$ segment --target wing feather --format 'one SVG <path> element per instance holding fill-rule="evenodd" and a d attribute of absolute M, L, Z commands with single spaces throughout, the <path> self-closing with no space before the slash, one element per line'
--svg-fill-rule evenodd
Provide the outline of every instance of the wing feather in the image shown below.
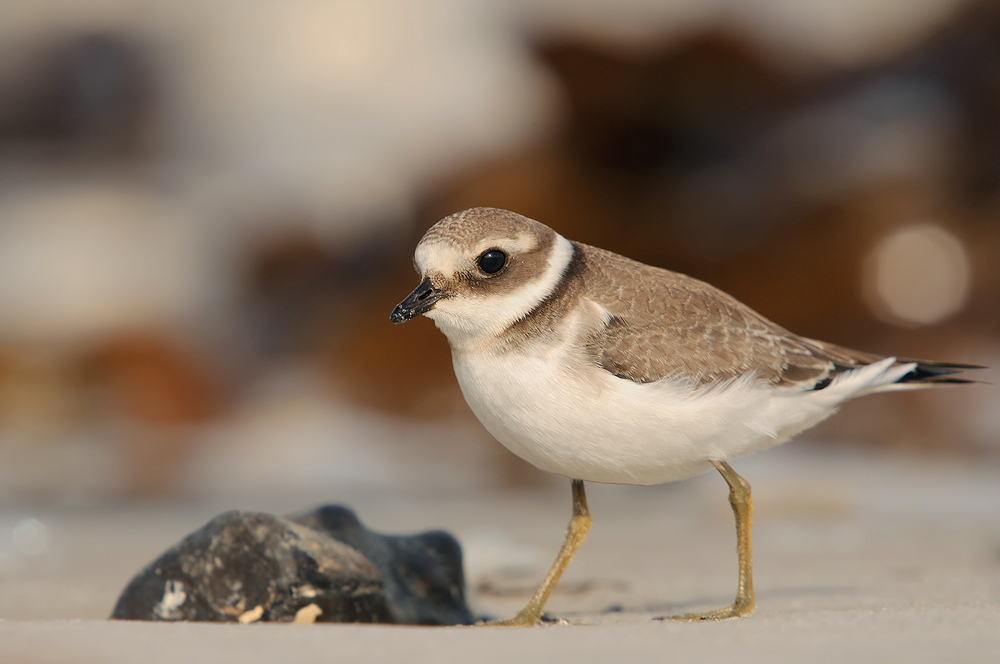
<path fill-rule="evenodd" d="M 586 264 L 586 295 L 611 314 L 605 325 L 589 334 L 585 345 L 594 360 L 614 375 L 641 383 L 653 382 L 668 377 L 683 378 L 702 385 L 731 380 L 750 373 L 774 385 L 811 389 L 824 386 L 839 372 L 874 362 L 883 357 L 799 337 L 770 321 L 727 294 L 702 281 L 677 273 L 648 266 L 600 249 L 580 244 L 576 245 Z"/>

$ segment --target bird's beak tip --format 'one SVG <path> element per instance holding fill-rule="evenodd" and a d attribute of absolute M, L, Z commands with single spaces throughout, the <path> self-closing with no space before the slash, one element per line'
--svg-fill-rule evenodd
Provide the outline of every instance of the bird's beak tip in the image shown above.
<path fill-rule="evenodd" d="M 432 309 L 434 305 L 443 295 L 441 291 L 434 287 L 430 279 L 425 277 L 417 287 L 401 302 L 395 307 L 390 316 L 390 321 L 395 324 L 401 324 Z"/>

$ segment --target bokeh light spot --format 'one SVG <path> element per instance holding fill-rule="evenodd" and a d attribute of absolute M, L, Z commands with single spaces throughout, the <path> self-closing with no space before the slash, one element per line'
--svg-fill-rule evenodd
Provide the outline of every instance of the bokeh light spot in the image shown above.
<path fill-rule="evenodd" d="M 21 553 L 31 556 L 41 555 L 46 552 L 49 542 L 49 535 L 47 527 L 37 519 L 29 518 L 19 522 L 14 526 L 12 534 L 16 546 Z"/>
<path fill-rule="evenodd" d="M 961 311 L 967 300 L 971 284 L 971 268 L 968 253 L 960 240 L 941 226 L 931 223 L 914 223 L 898 229 L 880 241 L 869 256 L 865 271 L 865 292 L 868 303 L 880 318 L 891 323 L 906 326 L 928 325 L 940 322 Z"/>

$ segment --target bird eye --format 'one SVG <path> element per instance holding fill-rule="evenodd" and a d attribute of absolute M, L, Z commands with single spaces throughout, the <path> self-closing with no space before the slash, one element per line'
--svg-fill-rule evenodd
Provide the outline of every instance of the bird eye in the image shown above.
<path fill-rule="evenodd" d="M 478 266 L 485 274 L 495 274 L 505 266 L 507 261 L 507 255 L 502 251 L 498 249 L 492 249 L 483 253 L 478 260 Z"/>

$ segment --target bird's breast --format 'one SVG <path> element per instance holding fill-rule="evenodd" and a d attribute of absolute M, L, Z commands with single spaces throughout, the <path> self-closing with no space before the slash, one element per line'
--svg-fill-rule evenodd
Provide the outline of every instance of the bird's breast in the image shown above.
<path fill-rule="evenodd" d="M 747 427 L 740 419 L 749 415 L 761 397 L 740 391 L 737 399 L 725 406 L 714 394 L 699 402 L 693 387 L 679 383 L 640 384 L 616 377 L 593 364 L 571 346 L 538 345 L 513 352 L 453 353 L 455 371 L 465 399 L 484 427 L 513 453 L 545 471 L 588 481 L 630 484 L 657 484 L 690 476 L 710 469 L 709 459 L 727 459 L 732 445 L 743 445 L 766 436 Z"/>

